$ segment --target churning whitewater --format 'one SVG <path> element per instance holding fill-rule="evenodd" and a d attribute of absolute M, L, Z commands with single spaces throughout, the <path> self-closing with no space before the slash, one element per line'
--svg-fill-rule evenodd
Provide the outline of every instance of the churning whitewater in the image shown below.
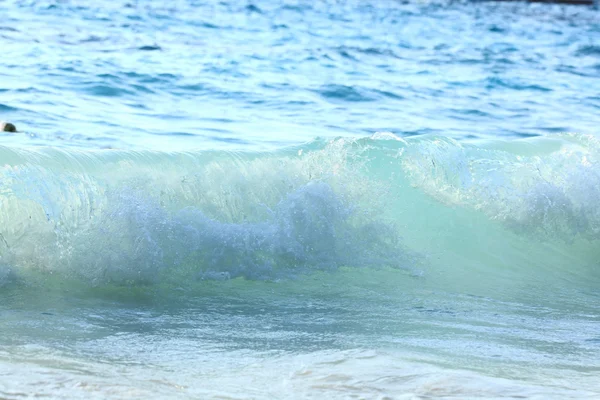
<path fill-rule="evenodd" d="M 2 0 L 0 8 L 0 399 L 43 397 L 68 400 L 113 399 L 447 399 L 600 399 L 600 119 L 600 20 L 597 6 L 485 1 L 315 0 L 113 0 Z"/>
<path fill-rule="evenodd" d="M 22 150 L 2 148 L 1 189 L 1 246 L 4 284 L 39 278 L 42 284 L 47 275 L 83 281 L 93 286 L 106 284 L 143 285 L 161 282 L 183 285 L 197 280 L 238 278 L 272 280 L 291 278 L 318 270 L 334 270 L 340 267 L 390 267 L 426 277 L 433 253 L 450 262 L 448 268 L 462 266 L 450 260 L 457 255 L 486 263 L 489 268 L 519 268 L 526 275 L 536 268 L 534 259 L 504 259 L 495 267 L 494 248 L 509 258 L 514 239 L 527 244 L 531 251 L 553 244 L 570 264 L 568 274 L 581 273 L 584 283 L 597 276 L 594 264 L 600 232 L 600 213 L 596 204 L 600 198 L 599 141 L 590 137 L 571 135 L 469 146 L 445 137 L 398 138 L 390 134 L 378 134 L 370 138 L 321 140 L 272 152 L 236 152 L 214 151 L 178 153 L 115 151 L 82 152 L 52 149 Z M 447 237 L 460 230 L 487 244 L 481 255 L 479 245 L 469 249 L 469 241 L 444 244 L 436 243 L 437 227 L 445 227 Z M 490 240 L 496 232 L 503 237 Z"/>
<path fill-rule="evenodd" d="M 367 138 L 320 140 L 271 152 L 204 151 L 181 153 L 1 148 L 0 213 L 1 282 L 6 336 L 0 358 L 0 371 L 15 381 L 0 393 L 11 398 L 21 385 L 66 398 L 86 387 L 96 397 L 165 396 L 250 396 L 278 395 L 302 391 L 340 398 L 402 392 L 410 396 L 501 398 L 508 394 L 544 398 L 591 398 L 599 394 L 596 375 L 600 368 L 597 324 L 599 235 L 600 142 L 589 136 L 568 135 L 525 140 L 462 144 L 447 137 L 398 138 L 388 133 Z M 65 369 L 87 369 L 86 378 L 70 372 L 52 379 L 54 390 L 37 383 L 38 377 Z M 105 365 L 140 365 L 128 371 L 138 384 L 113 375 Z M 194 376 L 200 353 L 206 369 Z M 334 365 L 344 365 L 345 375 L 336 375 Z M 170 370 L 158 382 L 148 377 Z M 195 386 L 196 379 L 206 379 L 206 385 Z M 24 327 L 23 318 L 38 321 Z"/>

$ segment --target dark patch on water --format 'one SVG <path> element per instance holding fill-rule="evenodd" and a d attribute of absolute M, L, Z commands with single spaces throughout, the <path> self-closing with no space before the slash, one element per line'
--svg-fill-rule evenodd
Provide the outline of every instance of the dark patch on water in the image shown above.
<path fill-rule="evenodd" d="M 443 314 L 448 315 L 455 316 L 458 314 L 454 311 L 451 311 L 446 309 L 432 308 L 430 308 L 422 306 L 415 306 L 414 308 L 419 312 L 431 314 Z"/>
<path fill-rule="evenodd" d="M 290 4 L 286 4 L 282 6 L 281 5 L 280 10 L 292 11 L 301 13 L 305 11 L 311 10 L 313 7 L 309 4 L 296 4 L 292 5 Z"/>
<path fill-rule="evenodd" d="M 83 39 L 79 40 L 79 43 L 92 43 L 105 41 L 108 39 L 98 36 L 95 35 L 91 35 Z"/>
<path fill-rule="evenodd" d="M 549 92 L 553 89 L 539 85 L 535 84 L 529 84 L 515 80 L 504 79 L 496 77 L 487 79 L 486 89 L 491 90 L 500 88 L 504 88 L 516 90 L 521 91 L 530 91 Z"/>
<path fill-rule="evenodd" d="M 249 142 L 245 140 L 238 138 L 234 137 L 216 136 L 211 136 L 210 138 L 217 141 L 229 143 L 238 144 L 248 144 Z M 222 130 L 221 133 L 228 132 L 229 131 Z"/>
<path fill-rule="evenodd" d="M 354 61 L 358 61 L 358 59 L 351 55 L 346 51 L 343 49 L 339 49 L 338 52 L 341 56 L 350 60 Z"/>
<path fill-rule="evenodd" d="M 245 7 L 246 11 L 250 13 L 263 14 L 263 11 L 257 6 L 253 4 L 250 4 Z"/>
<path fill-rule="evenodd" d="M 574 55 L 579 57 L 583 56 L 587 56 L 600 57 L 600 45 L 587 45 L 579 47 L 575 52 Z"/>
<path fill-rule="evenodd" d="M 147 87 L 146 86 L 133 84 L 133 85 L 130 86 L 137 91 L 143 93 L 152 94 L 156 93 L 155 91 Z"/>
<path fill-rule="evenodd" d="M 139 83 L 152 84 L 157 83 L 164 84 L 168 84 L 175 80 L 179 78 L 177 75 L 167 73 L 151 74 L 146 74 L 131 71 L 123 73 L 124 77 L 135 79 Z"/>
<path fill-rule="evenodd" d="M 508 133 L 517 137 L 524 138 L 528 138 L 540 136 L 540 134 L 535 132 L 517 131 L 509 131 Z"/>
<path fill-rule="evenodd" d="M 196 91 L 200 92 L 209 90 L 207 86 L 201 83 L 195 83 L 197 84 L 193 84 L 181 85 L 177 88 L 182 89 L 188 91 Z"/>
<path fill-rule="evenodd" d="M 161 135 L 180 137 L 190 137 L 197 136 L 199 135 L 190 132 L 174 131 L 171 131 L 167 132 L 152 132 L 152 134 Z"/>
<path fill-rule="evenodd" d="M 205 117 L 201 119 L 204 121 L 206 121 L 220 123 L 233 123 L 237 121 L 229 118 L 217 118 Z"/>
<path fill-rule="evenodd" d="M 377 100 L 375 97 L 367 95 L 360 90 L 356 88 L 351 86 L 341 85 L 335 85 L 326 85 L 322 87 L 318 90 L 316 92 L 326 99 L 339 100 L 350 102 L 369 102 Z"/>
<path fill-rule="evenodd" d="M 313 105 L 316 103 L 313 101 L 295 100 L 291 100 L 285 103 L 290 106 L 304 106 Z"/>
<path fill-rule="evenodd" d="M 545 127 L 541 126 L 536 128 L 547 132 L 549 133 L 556 134 L 558 134 L 568 132 L 569 128 L 564 126 L 556 127 Z"/>
<path fill-rule="evenodd" d="M 398 133 L 398 136 L 408 136 L 406 137 L 415 136 L 427 135 L 440 134 L 439 130 L 431 129 L 419 129 L 415 130 L 407 131 L 402 131 Z"/>
<path fill-rule="evenodd" d="M 159 51 L 163 49 L 160 46 L 156 45 L 145 45 L 147 46 L 142 46 L 138 48 L 138 50 L 145 51 Z"/>
<path fill-rule="evenodd" d="M 221 27 L 215 24 L 207 22 L 201 22 L 193 24 L 195 25 L 206 28 L 211 29 L 220 29 Z"/>
<path fill-rule="evenodd" d="M 118 88 L 113 86 L 103 85 L 95 85 L 87 89 L 89 93 L 97 96 L 110 97 L 119 97 L 133 94 L 131 92 L 124 89 Z"/>
<path fill-rule="evenodd" d="M 506 31 L 506 29 L 501 27 L 497 25 L 493 25 L 488 28 L 488 29 L 490 32 L 497 33 L 505 33 Z"/>
<path fill-rule="evenodd" d="M 394 93 L 390 91 L 380 90 L 374 90 L 374 93 L 376 93 L 388 98 L 396 100 L 402 100 L 405 98 L 404 97 L 398 94 Z"/>
<path fill-rule="evenodd" d="M 103 74 L 98 74 L 97 77 L 101 79 L 105 79 L 113 81 L 120 81 L 120 79 L 117 75 L 106 73 L 101 73 Z"/>
<path fill-rule="evenodd" d="M 148 106 L 148 105 L 141 103 L 127 103 L 128 106 L 133 108 L 138 109 L 148 110 L 150 109 Z"/>
<path fill-rule="evenodd" d="M 587 100 L 589 100 L 592 107 L 600 109 L 600 96 L 592 96 L 587 98 Z"/>
<path fill-rule="evenodd" d="M 594 66 L 591 67 L 592 71 L 592 73 L 586 72 L 580 68 L 582 67 L 577 66 L 565 65 L 561 65 L 557 67 L 556 68 L 556 72 L 573 74 L 574 75 L 582 77 L 588 77 L 597 76 L 597 73 L 594 73 Z M 598 68 L 600 71 L 600 65 L 599 63 Z"/>
<path fill-rule="evenodd" d="M 478 109 L 455 109 L 451 111 L 456 114 L 460 115 L 455 117 L 462 119 L 474 119 L 472 118 L 464 118 L 467 117 L 475 117 L 475 119 L 480 118 L 497 118 L 491 114 Z"/>
<path fill-rule="evenodd" d="M 19 111 L 19 109 L 15 107 L 10 106 L 0 103 L 0 112 L 8 112 Z"/>

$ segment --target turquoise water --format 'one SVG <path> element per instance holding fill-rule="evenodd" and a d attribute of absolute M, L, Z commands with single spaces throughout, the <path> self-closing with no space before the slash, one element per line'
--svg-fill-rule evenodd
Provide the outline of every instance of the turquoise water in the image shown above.
<path fill-rule="evenodd" d="M 418 399 L 480 398 L 587 399 L 600 398 L 600 209 L 600 140 L 597 135 L 600 83 L 600 19 L 596 8 L 516 3 L 295 2 L 196 3 L 188 0 L 162 4 L 152 1 L 91 5 L 71 1 L 1 2 L 0 119 L 15 123 L 19 133 L 3 133 L 0 148 L 0 398 L 313 398 Z"/>

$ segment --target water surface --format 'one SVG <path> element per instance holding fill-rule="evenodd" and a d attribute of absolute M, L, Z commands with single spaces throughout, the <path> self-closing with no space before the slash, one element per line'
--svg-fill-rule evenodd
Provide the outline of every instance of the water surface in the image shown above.
<path fill-rule="evenodd" d="M 357 1 L 284 2 L 275 0 L 248 2 L 138 1 L 91 4 L 75 1 L 9 1 L 0 3 L 0 119 L 14 122 L 21 132 L 0 135 L 0 397 L 10 399 L 38 396 L 57 398 L 304 398 L 429 399 L 472 398 L 591 399 L 600 397 L 600 209 L 600 142 L 597 138 L 600 84 L 600 18 L 595 8 L 516 3 Z"/>

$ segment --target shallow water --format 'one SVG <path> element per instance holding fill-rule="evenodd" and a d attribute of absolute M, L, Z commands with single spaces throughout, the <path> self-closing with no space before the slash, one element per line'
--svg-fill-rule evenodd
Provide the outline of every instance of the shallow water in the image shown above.
<path fill-rule="evenodd" d="M 1 3 L 0 119 L 14 122 L 21 133 L 3 133 L 0 148 L 0 398 L 333 398 L 414 399 L 475 398 L 590 399 L 600 397 L 600 209 L 600 141 L 597 136 L 600 83 L 600 20 L 596 8 L 514 3 L 287 2 L 210 3 L 137 1 L 92 6 L 72 1 L 10 1 Z"/>

